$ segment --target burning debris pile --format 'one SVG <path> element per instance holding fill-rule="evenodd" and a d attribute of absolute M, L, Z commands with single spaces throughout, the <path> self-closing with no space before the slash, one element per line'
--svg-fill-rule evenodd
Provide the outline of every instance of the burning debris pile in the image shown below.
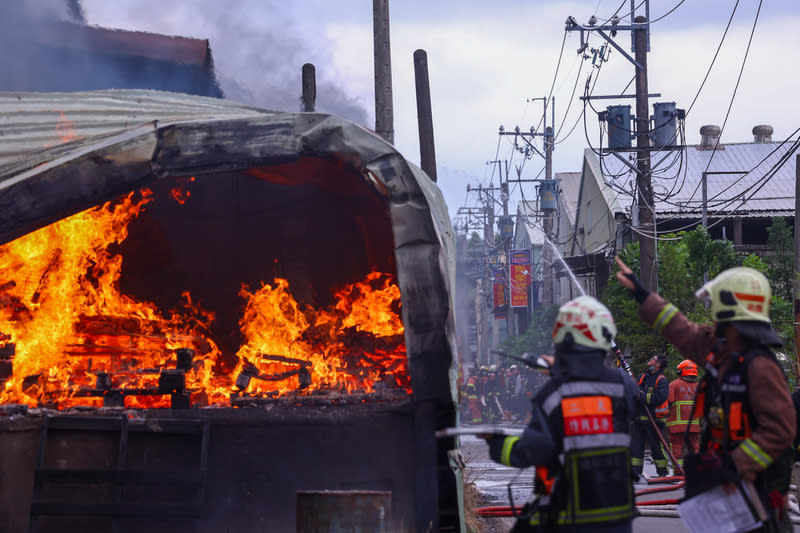
<path fill-rule="evenodd" d="M 400 291 L 389 273 L 371 272 L 364 280 L 336 289 L 333 305 L 317 308 L 297 302 L 286 279 L 277 278 L 256 288 L 242 285 L 239 293 L 242 303 L 238 321 L 241 343 L 236 353 L 224 353 L 211 330 L 217 315 L 185 291 L 174 309 L 165 309 L 123 293 L 119 286 L 123 268 L 122 244 L 128 235 L 128 225 L 144 211 L 155 193 L 143 188 L 116 200 L 71 216 L 0 246 L 0 404 L 20 404 L 61 409 L 78 406 L 122 406 L 133 408 L 252 405 L 286 397 L 299 398 L 343 397 L 360 398 L 385 390 L 404 396 L 411 392 L 400 312 Z M 171 198 L 181 205 L 192 194 L 186 186 L 192 179 L 171 191 Z"/>

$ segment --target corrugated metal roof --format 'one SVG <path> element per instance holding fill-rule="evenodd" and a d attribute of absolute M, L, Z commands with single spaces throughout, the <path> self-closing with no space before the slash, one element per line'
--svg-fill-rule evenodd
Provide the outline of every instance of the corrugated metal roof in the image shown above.
<path fill-rule="evenodd" d="M 169 122 L 208 119 L 226 119 L 253 116 L 263 116 L 267 111 L 225 100 L 159 91 L 137 90 L 108 90 L 77 93 L 28 93 L 0 92 L 0 167 L 25 157 L 27 153 L 113 132 L 118 132 L 156 121 L 163 125 Z"/>
<path fill-rule="evenodd" d="M 774 169 L 792 148 L 792 142 L 726 144 L 722 150 L 700 150 L 696 145 L 676 152 L 652 151 L 651 156 L 654 171 L 652 179 L 657 214 L 679 217 L 699 217 L 702 210 L 702 175 L 707 172 L 707 202 L 709 217 L 716 213 L 736 213 L 742 216 L 794 215 L 795 157 L 791 156 L 778 170 Z M 635 183 L 634 171 L 611 154 L 602 157 L 603 178 L 626 210 L 630 211 Z M 620 153 L 635 165 L 635 152 L 628 154 Z M 721 174 L 721 172 L 737 172 L 737 174 Z"/>

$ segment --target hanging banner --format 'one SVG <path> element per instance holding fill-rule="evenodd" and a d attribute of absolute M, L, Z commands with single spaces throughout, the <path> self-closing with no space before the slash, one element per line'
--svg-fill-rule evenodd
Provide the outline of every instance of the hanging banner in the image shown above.
<path fill-rule="evenodd" d="M 495 311 L 495 318 L 501 318 L 505 316 L 505 313 L 498 313 L 498 310 L 506 305 L 506 299 L 505 294 L 506 286 L 503 269 L 493 269 L 492 273 L 493 299 L 493 303 Z"/>
<path fill-rule="evenodd" d="M 528 290 L 531 278 L 530 276 L 531 260 L 530 250 L 509 250 L 511 297 L 511 307 L 528 307 Z"/>

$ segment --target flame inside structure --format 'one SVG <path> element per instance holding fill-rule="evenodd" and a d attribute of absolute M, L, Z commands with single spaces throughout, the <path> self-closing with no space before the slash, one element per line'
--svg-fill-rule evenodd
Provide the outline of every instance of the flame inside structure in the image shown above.
<path fill-rule="evenodd" d="M 411 392 L 400 312 L 400 293 L 390 274 L 372 272 L 362 281 L 340 288 L 328 310 L 301 306 L 292 296 L 288 281 L 279 278 L 254 290 L 243 285 L 239 294 L 243 301 L 239 323 L 243 340 L 233 373 L 210 332 L 216 314 L 204 308 L 186 290 L 175 309 L 164 310 L 119 291 L 123 257 L 114 251 L 127 237 L 128 226 L 154 197 L 152 192 L 143 188 L 121 198 L 71 216 L 0 246 L 0 359 L 11 360 L 12 374 L 0 377 L 0 404 L 12 403 L 63 408 L 79 405 L 103 406 L 103 394 L 98 394 L 100 376 L 110 376 L 110 387 L 124 394 L 125 407 L 170 407 L 170 395 L 158 393 L 158 379 L 164 369 L 176 369 L 178 348 L 189 348 L 194 354 L 190 368 L 185 371 L 185 384 L 194 404 L 228 405 L 232 394 L 264 395 L 311 394 L 317 391 L 373 392 L 378 384 Z M 183 188 L 170 194 L 182 206 L 192 196 Z M 251 378 L 244 386 L 236 377 L 243 374 Z"/>

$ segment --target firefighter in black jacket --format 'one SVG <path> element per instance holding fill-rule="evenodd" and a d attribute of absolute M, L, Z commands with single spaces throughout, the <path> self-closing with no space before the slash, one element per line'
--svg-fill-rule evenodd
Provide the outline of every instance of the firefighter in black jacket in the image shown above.
<path fill-rule="evenodd" d="M 638 479 L 642 473 L 645 443 L 649 444 L 658 476 L 662 477 L 667 475 L 668 463 L 658 435 L 644 410 L 646 405 L 652 415 L 661 434 L 665 435 L 665 424 L 669 409 L 668 405 L 669 383 L 663 372 L 668 363 L 665 355 L 655 355 L 648 362 L 648 369 L 639 376 L 640 400 L 637 410 L 636 418 L 632 428 L 631 451 L 631 462 L 634 479 Z"/>
<path fill-rule="evenodd" d="M 593 297 L 583 296 L 562 305 L 554 328 L 555 360 L 550 372 L 551 378 L 533 397 L 531 421 L 521 436 L 486 436 L 492 459 L 506 465 L 523 468 L 535 465 L 534 501 L 527 503 L 512 532 L 549 531 L 628 533 L 632 531 L 634 497 L 630 471 L 629 433 L 634 411 L 637 391 L 636 383 L 622 369 L 605 367 L 604 361 L 617 332 L 610 312 Z"/>

